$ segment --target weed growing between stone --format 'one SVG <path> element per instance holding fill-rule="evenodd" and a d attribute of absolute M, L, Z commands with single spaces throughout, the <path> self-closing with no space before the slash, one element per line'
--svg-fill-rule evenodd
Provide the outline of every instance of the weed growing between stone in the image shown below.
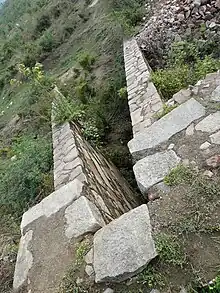
<path fill-rule="evenodd" d="M 91 248 L 91 245 L 89 241 L 88 240 L 84 240 L 81 242 L 77 244 L 79 245 L 76 245 L 76 255 L 75 266 L 81 266 L 84 261 L 84 258 Z"/>
<path fill-rule="evenodd" d="M 170 112 L 178 106 L 175 105 L 171 106 L 164 104 L 163 106 L 163 110 L 155 115 L 155 118 L 158 120 L 169 113 Z"/>

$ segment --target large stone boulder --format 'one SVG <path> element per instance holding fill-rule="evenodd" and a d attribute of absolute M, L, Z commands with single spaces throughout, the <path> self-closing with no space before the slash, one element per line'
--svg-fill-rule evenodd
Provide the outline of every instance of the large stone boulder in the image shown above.
<path fill-rule="evenodd" d="M 107 281 L 119 282 L 123 281 L 135 275 L 144 269 L 152 259 L 156 257 L 157 254 L 151 232 L 151 227 L 149 214 L 147 205 L 141 205 L 118 218 L 98 231 L 94 237 L 94 260 L 95 280 L 97 283 L 102 282 L 109 282 Z"/>

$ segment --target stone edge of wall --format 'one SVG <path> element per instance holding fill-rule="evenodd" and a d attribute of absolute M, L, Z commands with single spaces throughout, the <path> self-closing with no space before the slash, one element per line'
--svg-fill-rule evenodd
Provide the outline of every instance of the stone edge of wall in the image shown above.
<path fill-rule="evenodd" d="M 124 41 L 123 45 L 124 49 L 124 58 L 126 77 L 127 85 L 128 101 L 132 123 L 133 134 L 134 138 L 140 132 L 151 125 L 155 120 L 155 115 L 163 109 L 163 103 L 159 94 L 150 77 L 151 71 L 150 67 L 143 55 L 134 37 L 133 39 Z"/>

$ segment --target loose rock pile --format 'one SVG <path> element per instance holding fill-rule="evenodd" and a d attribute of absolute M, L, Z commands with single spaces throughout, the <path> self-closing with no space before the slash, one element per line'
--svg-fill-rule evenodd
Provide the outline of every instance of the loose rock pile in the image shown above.
<path fill-rule="evenodd" d="M 156 61 L 155 60 L 159 58 L 159 62 L 163 62 L 160 60 L 164 53 L 164 49 L 167 49 L 173 41 L 180 41 L 184 36 L 189 37 L 196 35 L 197 38 L 200 37 L 209 39 L 213 37 L 220 36 L 220 0 L 186 0 L 182 1 L 178 0 L 169 0 L 167 1 L 163 1 L 156 5 L 153 10 L 153 16 L 149 19 L 140 33 L 137 37 L 139 44 L 148 56 L 148 62 L 151 58 L 151 55 L 154 56 L 154 62 L 156 62 L 153 66 L 158 66 L 158 60 Z M 146 3 L 146 10 L 150 10 L 150 5 Z"/>

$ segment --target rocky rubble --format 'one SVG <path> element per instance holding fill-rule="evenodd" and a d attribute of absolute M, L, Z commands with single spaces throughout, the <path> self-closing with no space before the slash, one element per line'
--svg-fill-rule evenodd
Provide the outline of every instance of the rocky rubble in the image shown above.
<path fill-rule="evenodd" d="M 149 9 L 152 9 L 152 17 L 147 22 L 137 37 L 140 46 L 146 53 L 148 61 L 150 62 L 151 56 L 154 56 L 154 61 L 155 63 L 150 66 L 157 66 L 164 53 L 164 50 L 174 41 L 181 41 L 185 35 L 185 37 L 193 37 L 195 34 L 197 39 L 200 36 L 209 40 L 212 37 L 220 36 L 220 0 L 170 0 L 166 1 L 161 1 L 152 8 L 149 4 L 146 4 L 146 8 L 147 14 Z"/>

